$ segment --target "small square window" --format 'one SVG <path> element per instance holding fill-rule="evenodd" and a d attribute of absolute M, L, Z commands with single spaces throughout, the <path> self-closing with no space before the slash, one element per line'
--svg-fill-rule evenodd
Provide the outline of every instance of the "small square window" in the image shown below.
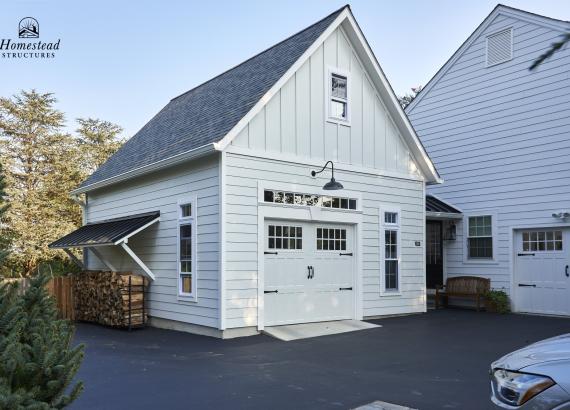
<path fill-rule="evenodd" d="M 270 202 L 270 203 L 274 202 L 274 192 L 269 190 L 265 190 L 264 193 L 264 201 L 266 202 Z"/>
<path fill-rule="evenodd" d="M 331 96 L 342 99 L 347 99 L 347 78 L 336 74 L 331 74 Z"/>
<path fill-rule="evenodd" d="M 349 209 L 355 210 L 356 208 L 356 200 L 354 199 L 349 199 Z"/>
<path fill-rule="evenodd" d="M 185 218 L 186 217 L 191 217 L 192 215 L 192 205 L 190 204 L 185 204 L 180 206 L 181 213 L 181 217 Z"/>
<path fill-rule="evenodd" d="M 395 212 L 385 212 L 385 223 L 390 224 L 397 224 L 397 218 L 398 214 Z"/>

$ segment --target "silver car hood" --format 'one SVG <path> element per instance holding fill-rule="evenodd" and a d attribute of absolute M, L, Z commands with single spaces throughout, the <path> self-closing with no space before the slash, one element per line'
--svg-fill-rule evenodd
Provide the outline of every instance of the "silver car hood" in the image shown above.
<path fill-rule="evenodd" d="M 570 361 L 570 334 L 565 334 L 540 341 L 508 354 L 499 359 L 492 364 L 492 369 L 499 368 L 514 370 L 519 370 L 531 366 L 547 362 L 558 361 Z"/>

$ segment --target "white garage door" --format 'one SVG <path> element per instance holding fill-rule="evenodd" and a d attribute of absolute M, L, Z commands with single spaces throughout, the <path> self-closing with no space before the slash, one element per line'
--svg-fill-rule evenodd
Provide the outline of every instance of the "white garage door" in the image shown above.
<path fill-rule="evenodd" d="M 570 259 L 570 240 L 569 229 L 532 229 L 517 231 L 516 235 L 515 262 L 515 286 L 517 310 L 523 312 L 562 315 L 570 315 L 570 273 L 569 269 Z"/>
<path fill-rule="evenodd" d="M 353 318 L 353 266 L 354 262 L 353 249 L 353 227 L 344 225 L 316 224 L 287 221 L 265 221 L 265 279 L 264 300 L 265 326 L 345 319 Z"/>

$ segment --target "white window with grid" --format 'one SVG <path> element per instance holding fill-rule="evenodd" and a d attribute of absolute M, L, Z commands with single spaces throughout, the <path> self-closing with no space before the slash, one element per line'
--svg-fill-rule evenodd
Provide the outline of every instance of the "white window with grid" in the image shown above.
<path fill-rule="evenodd" d="M 348 124 L 350 120 L 350 109 L 351 111 L 349 94 L 350 80 L 348 73 L 342 71 L 336 68 L 329 68 L 326 78 L 327 79 L 326 86 L 327 93 L 326 94 L 327 99 L 326 103 L 328 116 L 328 120 L 330 121 Z"/>
<path fill-rule="evenodd" d="M 382 253 L 381 276 L 381 293 L 385 295 L 399 295 L 401 290 L 401 228 L 401 211 L 398 209 L 384 209 L 381 213 L 381 222 L 382 226 L 381 233 Z"/>
<path fill-rule="evenodd" d="M 493 215 L 481 215 L 479 216 L 469 216 L 467 219 L 467 248 L 468 258 L 478 260 L 491 260 L 494 258 L 493 229 Z"/>
<path fill-rule="evenodd" d="M 196 198 L 192 198 L 179 201 L 178 205 L 177 244 L 178 293 L 179 297 L 192 300 L 196 300 L 197 292 L 196 252 Z"/>

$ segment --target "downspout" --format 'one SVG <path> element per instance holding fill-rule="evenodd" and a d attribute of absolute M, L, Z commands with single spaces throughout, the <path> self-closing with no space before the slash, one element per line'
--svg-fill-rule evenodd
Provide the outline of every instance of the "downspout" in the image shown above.
<path fill-rule="evenodd" d="M 80 194 L 74 194 L 70 195 L 71 199 L 77 204 L 81 207 L 82 213 L 82 226 L 87 223 L 87 215 L 88 197 L 86 192 L 84 201 L 80 199 Z M 87 271 L 88 269 L 88 252 L 85 247 L 83 250 L 83 265 Z"/>

